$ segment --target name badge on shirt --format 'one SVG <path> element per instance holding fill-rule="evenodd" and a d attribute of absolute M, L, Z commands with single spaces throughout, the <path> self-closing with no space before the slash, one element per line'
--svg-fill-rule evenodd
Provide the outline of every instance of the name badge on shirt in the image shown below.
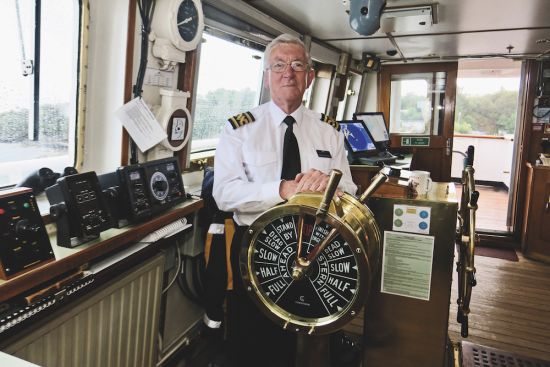
<path fill-rule="evenodd" d="M 332 157 L 329 151 L 321 150 L 316 150 L 318 157 L 323 158 L 332 158 Z"/>

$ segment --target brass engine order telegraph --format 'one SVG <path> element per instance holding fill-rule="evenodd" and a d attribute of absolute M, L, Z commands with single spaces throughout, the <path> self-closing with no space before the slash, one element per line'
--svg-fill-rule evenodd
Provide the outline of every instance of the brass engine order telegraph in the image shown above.
<path fill-rule="evenodd" d="M 297 193 L 286 202 L 263 213 L 250 227 L 245 236 L 245 244 L 240 253 L 240 271 L 249 294 L 262 311 L 276 323 L 284 328 L 303 334 L 323 335 L 336 331 L 358 314 L 364 304 L 379 262 L 381 247 L 379 229 L 370 210 L 363 203 L 388 177 L 380 172 L 359 199 L 347 193 L 339 197 L 335 193 L 342 174 L 339 170 L 333 170 L 325 193 Z"/>

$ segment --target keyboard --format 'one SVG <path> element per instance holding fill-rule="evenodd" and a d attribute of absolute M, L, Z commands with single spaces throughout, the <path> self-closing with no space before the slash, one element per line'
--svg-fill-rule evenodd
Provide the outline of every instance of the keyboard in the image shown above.
<path fill-rule="evenodd" d="M 395 163 L 397 157 L 394 156 L 390 157 L 373 156 L 371 157 L 361 157 L 356 159 L 357 164 L 376 166 L 380 165 L 382 164 L 387 165 Z"/>

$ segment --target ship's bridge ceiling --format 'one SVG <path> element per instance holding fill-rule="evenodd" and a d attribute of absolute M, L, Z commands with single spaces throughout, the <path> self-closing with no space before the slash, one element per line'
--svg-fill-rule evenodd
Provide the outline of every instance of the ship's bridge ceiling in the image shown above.
<path fill-rule="evenodd" d="M 388 0 L 382 18 L 380 29 L 372 35 L 363 36 L 355 32 L 349 24 L 350 0 L 246 0 L 247 4 L 269 15 L 280 22 L 304 34 L 311 35 L 314 40 L 318 40 L 351 54 L 354 59 L 361 59 L 363 52 L 374 54 L 384 61 L 400 61 L 445 60 L 499 56 L 514 58 L 538 58 L 550 56 L 550 0 L 530 0 L 526 1 L 508 0 L 441 0 L 437 2 L 423 2 L 407 0 Z M 389 56 L 395 51 L 395 56 Z"/>

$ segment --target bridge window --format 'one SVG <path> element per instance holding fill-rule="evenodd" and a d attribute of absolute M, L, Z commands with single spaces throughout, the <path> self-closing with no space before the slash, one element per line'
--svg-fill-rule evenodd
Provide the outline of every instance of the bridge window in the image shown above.
<path fill-rule="evenodd" d="M 47 167 L 59 173 L 67 166 L 73 166 L 75 161 L 75 134 L 77 103 L 79 38 L 81 3 L 77 0 L 59 0 L 53 1 L 31 0 L 0 1 L 0 32 L 3 36 L 3 55 L 0 61 L 0 188 L 16 184 L 29 174 L 42 167 Z"/>
<path fill-rule="evenodd" d="M 192 152 L 197 152 L 215 149 L 219 136 L 229 117 L 249 110 L 259 104 L 262 85 L 263 65 L 263 52 L 254 47 L 249 47 L 251 43 L 237 37 L 220 37 L 205 32 L 203 35 L 204 41 L 201 46 L 196 100 L 192 141 Z"/>
<path fill-rule="evenodd" d="M 390 112 L 391 119 L 390 124 L 390 133 L 414 135 L 412 134 L 425 135 L 438 135 L 443 118 L 444 101 L 446 82 L 446 73 L 442 72 L 432 72 L 428 73 L 408 74 L 396 74 L 392 75 L 391 84 L 391 104 L 392 108 Z"/>

